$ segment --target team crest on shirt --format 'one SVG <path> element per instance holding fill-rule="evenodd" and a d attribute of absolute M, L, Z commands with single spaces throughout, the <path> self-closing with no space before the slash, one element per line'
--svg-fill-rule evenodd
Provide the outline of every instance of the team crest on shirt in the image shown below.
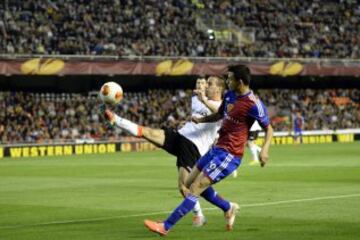
<path fill-rule="evenodd" d="M 234 105 L 235 104 L 228 104 L 227 107 L 227 113 L 228 113 L 233 109 Z"/>

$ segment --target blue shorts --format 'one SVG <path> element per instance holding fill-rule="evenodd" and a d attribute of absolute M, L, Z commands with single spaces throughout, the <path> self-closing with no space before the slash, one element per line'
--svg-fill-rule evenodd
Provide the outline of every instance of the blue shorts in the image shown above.
<path fill-rule="evenodd" d="M 295 129 L 294 132 L 294 136 L 301 136 L 302 134 L 302 129 Z"/>
<path fill-rule="evenodd" d="M 241 158 L 235 156 L 223 149 L 215 147 L 212 147 L 203 157 L 199 159 L 196 166 L 202 172 L 214 183 L 221 181 L 223 179 L 232 173 L 239 166 L 241 162 Z"/>

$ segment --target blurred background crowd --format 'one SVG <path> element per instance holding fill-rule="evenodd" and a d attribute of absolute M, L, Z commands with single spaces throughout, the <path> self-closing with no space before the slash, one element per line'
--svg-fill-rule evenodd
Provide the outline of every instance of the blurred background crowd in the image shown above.
<path fill-rule="evenodd" d="M 10 54 L 87 54 L 128 56 L 132 55 L 163 56 L 200 56 L 225 57 L 236 56 L 259 57 L 271 57 L 360 58 L 360 5 L 357 0 L 297 0 L 289 1 L 267 0 L 165 0 L 161 1 L 153 0 L 57 0 L 3 0 L 0 6 L 0 52 Z M 230 38 L 213 36 L 213 30 L 223 33 L 231 33 L 237 37 Z"/>
<path fill-rule="evenodd" d="M 0 54 L 57 54 L 139 56 L 240 57 L 339 58 L 360 59 L 360 5 L 357 0 L 296 0 L 290 1 L 268 0 L 143 0 L 3 0 L 0 6 Z M 62 141 L 78 139 L 112 139 L 127 135 L 119 130 L 109 130 L 105 128 L 103 119 L 98 110 L 99 101 L 96 94 L 69 94 L 10 92 L 0 92 L 0 139 L 1 143 Z M 261 89 L 256 92 L 267 106 L 276 131 L 291 131 L 292 116 L 299 111 L 305 120 L 305 129 L 310 130 L 353 128 L 360 128 L 359 89 L 329 89 L 325 90 L 303 89 Z M 150 90 L 146 92 L 126 93 L 123 102 L 115 110 L 122 116 L 140 124 L 155 127 L 178 127 L 190 114 L 190 103 L 191 91 L 180 90 Z"/>
<path fill-rule="evenodd" d="M 4 110 L 0 112 L 0 140 L 3 144 L 22 142 L 62 142 L 79 139 L 92 139 L 96 140 L 107 139 L 118 139 L 128 135 L 118 129 L 110 130 L 106 128 L 103 118 L 99 112 L 99 101 L 95 93 L 86 95 L 74 94 L 69 94 L 10 92 L 0 92 L 0 108 Z M 360 93 L 358 89 L 325 90 L 303 89 L 294 90 L 284 89 L 261 89 L 256 92 L 268 107 L 271 120 L 276 131 L 291 131 L 292 115 L 300 111 L 305 120 L 305 130 L 333 130 L 347 128 L 360 128 Z M 189 120 L 190 113 L 192 92 L 188 90 L 151 90 L 147 92 L 125 93 L 124 100 L 115 108 L 118 114 L 140 124 L 153 127 L 179 127 L 183 121 Z"/>

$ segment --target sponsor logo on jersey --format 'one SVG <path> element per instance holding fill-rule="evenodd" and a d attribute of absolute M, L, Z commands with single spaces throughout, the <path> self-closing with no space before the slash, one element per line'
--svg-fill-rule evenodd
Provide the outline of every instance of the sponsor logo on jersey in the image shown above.
<path fill-rule="evenodd" d="M 240 124 L 240 121 L 235 119 L 235 118 L 232 117 L 228 115 L 226 115 L 225 118 L 226 119 L 237 124 Z"/>
<path fill-rule="evenodd" d="M 234 105 L 235 104 L 228 104 L 226 110 L 227 108 L 227 113 L 228 113 L 233 109 Z"/>

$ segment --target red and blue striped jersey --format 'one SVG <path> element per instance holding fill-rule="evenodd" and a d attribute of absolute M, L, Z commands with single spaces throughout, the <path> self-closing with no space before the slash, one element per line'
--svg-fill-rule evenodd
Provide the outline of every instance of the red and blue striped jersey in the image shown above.
<path fill-rule="evenodd" d="M 294 121 L 294 131 L 301 131 L 303 128 L 304 122 L 304 118 L 299 116 L 296 116 L 293 121 Z"/>
<path fill-rule="evenodd" d="M 223 116 L 223 122 L 219 132 L 219 137 L 216 146 L 224 149 L 236 156 L 243 156 L 245 145 L 247 141 L 250 128 L 256 119 L 262 128 L 267 128 L 270 123 L 267 110 L 263 103 L 254 95 L 252 91 L 244 95 L 238 95 L 233 91 L 228 91 L 225 95 L 222 103 L 219 109 L 219 113 Z"/>

